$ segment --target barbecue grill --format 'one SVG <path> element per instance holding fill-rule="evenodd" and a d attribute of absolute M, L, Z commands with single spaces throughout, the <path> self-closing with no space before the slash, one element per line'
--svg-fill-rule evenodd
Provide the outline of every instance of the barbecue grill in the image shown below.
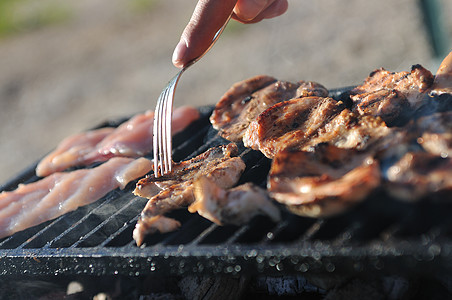
<path fill-rule="evenodd" d="M 343 214 L 325 219 L 314 219 L 297 216 L 283 210 L 282 222 L 274 223 L 265 217 L 257 217 L 244 226 L 219 226 L 195 214 L 191 214 L 184 208 L 168 215 L 182 222 L 181 228 L 175 232 L 148 236 L 142 247 L 137 247 L 132 237 L 132 232 L 141 211 L 148 200 L 133 195 L 132 191 L 136 182 L 132 182 L 123 190 L 114 190 L 98 201 L 55 219 L 0 240 L 0 274 L 4 276 L 80 275 L 101 276 L 119 275 L 131 277 L 152 276 L 222 275 L 235 277 L 248 276 L 266 276 L 271 277 L 290 276 L 294 278 L 326 276 L 339 278 L 354 276 L 384 276 L 391 275 L 428 278 L 432 280 L 450 280 L 452 273 L 452 222 L 448 214 L 452 209 L 452 204 L 430 202 L 406 203 L 392 199 L 383 191 L 376 191 L 370 198 Z M 199 107 L 202 117 L 173 139 L 173 159 L 177 161 L 196 156 L 211 147 L 226 143 L 210 125 L 209 119 L 213 106 Z M 247 166 L 240 183 L 251 181 L 264 187 L 271 161 L 258 152 L 241 147 L 241 155 Z M 20 183 L 33 182 L 36 178 L 33 165 L 2 186 L 0 190 L 12 190 Z M 341 99 L 350 88 L 344 88 L 331 91 L 332 98 Z M 98 126 L 116 126 L 125 120 L 115 120 Z"/>

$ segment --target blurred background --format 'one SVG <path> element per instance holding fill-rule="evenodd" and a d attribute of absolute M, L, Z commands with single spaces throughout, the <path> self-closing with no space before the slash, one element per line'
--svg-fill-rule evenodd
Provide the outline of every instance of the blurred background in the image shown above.
<path fill-rule="evenodd" d="M 0 153 L 0 185 L 34 163 L 51 150 L 65 137 L 93 127 L 107 120 L 113 120 L 154 108 L 159 94 L 168 81 L 178 71 L 171 63 L 172 52 L 195 7 L 197 0 L 87 0 L 69 1 L 47 0 L 1 0 L 0 5 Z M 195 106 L 215 104 L 227 89 L 234 83 L 259 74 L 267 74 L 286 81 L 310 80 L 319 82 L 329 88 L 343 87 L 361 83 L 370 72 L 381 67 L 391 71 L 409 70 L 412 64 L 420 64 L 435 73 L 440 62 L 450 50 L 452 30 L 452 0 L 389 0 L 373 1 L 351 0 L 289 0 L 289 10 L 283 16 L 251 25 L 245 25 L 231 21 L 219 41 L 206 56 L 182 76 L 176 93 L 175 106 L 190 104 Z"/>

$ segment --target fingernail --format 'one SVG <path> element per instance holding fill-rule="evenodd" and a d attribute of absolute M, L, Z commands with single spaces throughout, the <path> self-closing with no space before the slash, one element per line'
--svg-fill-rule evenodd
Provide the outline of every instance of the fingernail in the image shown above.
<path fill-rule="evenodd" d="M 265 7 L 267 3 L 267 0 L 255 0 L 252 2 L 244 2 L 243 6 L 237 7 L 238 12 L 237 10 L 236 14 L 238 15 L 243 19 L 246 21 L 249 21 L 255 18 Z"/>
<path fill-rule="evenodd" d="M 181 39 L 175 48 L 174 53 L 173 51 L 172 61 L 175 66 L 179 67 L 183 67 L 182 61 L 183 61 L 187 48 L 187 46 L 184 40 L 182 39 Z"/>

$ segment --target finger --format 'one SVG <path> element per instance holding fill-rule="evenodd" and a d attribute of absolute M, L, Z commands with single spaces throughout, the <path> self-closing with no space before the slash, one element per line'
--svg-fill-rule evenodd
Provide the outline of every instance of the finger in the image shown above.
<path fill-rule="evenodd" d="M 273 18 L 283 14 L 287 11 L 288 7 L 288 0 L 274 0 L 272 1 L 268 1 L 267 6 L 262 9 L 258 14 L 251 18 L 251 14 L 247 16 L 243 16 L 243 11 L 241 11 L 239 5 L 239 1 L 234 10 L 233 20 L 234 19 L 242 23 L 255 23 L 265 19 Z"/>
<path fill-rule="evenodd" d="M 244 21 L 248 21 L 252 20 L 262 11 L 275 1 L 276 0 L 238 0 L 236 5 L 234 9 L 234 12 L 236 16 Z"/>
<path fill-rule="evenodd" d="M 174 51 L 172 60 L 174 65 L 181 68 L 204 53 L 209 47 L 216 33 L 224 24 L 232 12 L 237 0 L 199 0 L 196 6 L 193 14 L 188 24 L 182 34 L 181 39 Z"/>

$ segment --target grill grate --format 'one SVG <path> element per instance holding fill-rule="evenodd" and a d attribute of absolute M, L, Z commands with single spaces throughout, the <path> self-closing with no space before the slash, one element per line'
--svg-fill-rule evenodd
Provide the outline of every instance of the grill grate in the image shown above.
<path fill-rule="evenodd" d="M 49 275 L 54 274 L 77 275 L 120 275 L 133 276 L 155 274 L 164 275 L 201 274 L 263 274 L 270 275 L 303 274 L 344 274 L 391 273 L 430 276 L 451 275 L 452 265 L 451 221 L 448 215 L 452 205 L 424 203 L 411 204 L 394 201 L 382 192 L 377 192 L 366 201 L 344 214 L 326 219 L 303 218 L 283 211 L 283 221 L 277 224 L 264 217 L 256 217 L 249 224 L 242 226 L 219 226 L 199 216 L 182 209 L 168 214 L 182 222 L 182 227 L 177 232 L 165 234 L 155 234 L 146 238 L 144 247 L 137 247 L 132 238 L 132 232 L 139 215 L 147 200 L 133 195 L 134 182 L 121 191 L 114 190 L 98 201 L 55 219 L 0 240 L 0 275 Z M 195 156 L 211 147 L 227 142 L 217 136 L 208 119 L 213 107 L 201 107 L 202 118 L 193 124 L 185 131 L 174 138 L 174 160 L 180 160 Z M 252 181 L 264 187 L 271 161 L 259 153 L 242 148 L 242 156 L 248 166 L 240 182 Z M 18 183 L 35 181 L 34 165 L 1 187 L 2 191 L 14 189 Z M 336 98 L 340 97 L 344 89 L 332 93 Z M 102 125 L 118 125 L 119 121 Z"/>

